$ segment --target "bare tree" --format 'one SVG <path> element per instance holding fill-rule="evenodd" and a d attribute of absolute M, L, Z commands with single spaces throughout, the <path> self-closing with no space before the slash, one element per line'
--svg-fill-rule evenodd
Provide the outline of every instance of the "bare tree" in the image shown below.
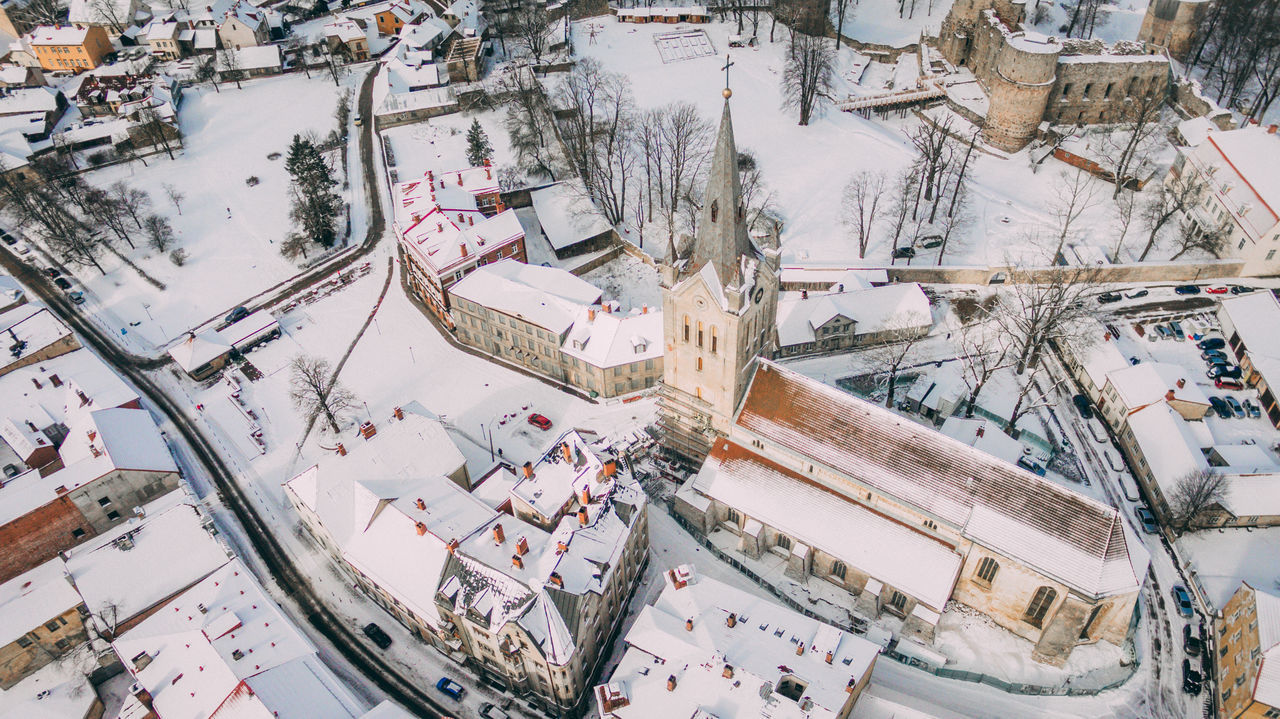
<path fill-rule="evenodd" d="M 561 84 L 558 93 L 559 105 L 564 109 L 561 136 L 568 158 L 581 178 L 589 194 L 611 224 L 621 223 L 626 216 L 627 201 L 635 189 L 629 185 L 637 168 L 636 124 L 629 80 L 623 75 L 605 71 L 596 60 L 588 58 L 579 61 Z"/>
<path fill-rule="evenodd" d="M 85 194 L 86 204 L 86 216 L 95 226 L 104 227 L 112 232 L 118 240 L 126 242 L 132 250 L 135 247 L 129 234 L 127 223 L 129 219 L 122 202 L 118 200 L 107 191 L 94 187 L 90 187 Z"/>
<path fill-rule="evenodd" d="M 1168 178 L 1156 188 L 1154 193 L 1143 206 L 1141 212 L 1143 223 L 1149 231 L 1146 244 L 1137 261 L 1144 261 L 1155 246 L 1160 232 L 1175 217 L 1193 207 L 1202 199 L 1205 187 L 1202 183 L 1185 175 Z"/>
<path fill-rule="evenodd" d="M 1170 258 L 1175 260 L 1187 253 L 1193 251 L 1202 251 L 1208 253 L 1218 259 L 1226 249 L 1229 227 L 1225 222 L 1216 227 L 1206 228 L 1202 227 L 1193 220 L 1184 219 L 1180 222 L 1177 238 L 1176 252 Z"/>
<path fill-rule="evenodd" d="M 136 123 L 133 134 L 148 145 L 153 147 L 158 146 L 163 148 L 170 159 L 174 159 L 173 145 L 171 138 L 175 131 L 169 123 L 152 107 L 146 107 L 136 112 Z"/>
<path fill-rule="evenodd" d="M 1178 478 L 1169 498 L 1169 521 L 1171 529 L 1180 534 L 1202 527 L 1205 515 L 1210 513 L 1226 499 L 1227 487 L 1226 477 L 1219 471 L 1212 469 L 1195 469 Z"/>
<path fill-rule="evenodd" d="M 166 252 L 176 240 L 176 236 L 169 220 L 165 217 L 158 215 L 148 215 L 144 221 L 144 225 L 150 246 L 159 252 Z"/>
<path fill-rule="evenodd" d="M 952 201 L 946 214 L 939 217 L 934 226 L 940 240 L 937 262 L 939 266 L 943 263 L 944 258 L 948 249 L 952 248 L 953 238 L 958 240 L 965 230 L 972 224 L 974 217 L 969 208 L 969 193 L 966 185 L 957 178 L 956 187 L 953 193 Z"/>
<path fill-rule="evenodd" d="M 1079 168 L 1071 172 L 1063 171 L 1059 176 L 1059 181 L 1054 187 L 1055 196 L 1050 205 L 1050 210 L 1055 218 L 1058 231 L 1057 245 L 1054 251 L 1054 262 L 1059 261 L 1066 240 L 1074 223 L 1086 212 L 1097 205 L 1097 187 L 1090 175 Z"/>
<path fill-rule="evenodd" d="M 1009 366 L 1011 350 L 1010 335 L 989 315 L 999 307 L 999 298 L 992 294 L 979 304 L 978 315 L 974 321 L 962 327 L 957 337 L 956 344 L 964 381 L 968 390 L 964 417 L 972 417 L 980 394 L 987 383 L 996 372 Z"/>
<path fill-rule="evenodd" d="M 1110 261 L 1117 264 L 1120 260 L 1120 256 L 1123 243 L 1135 216 L 1135 211 L 1137 204 L 1135 191 L 1127 190 L 1115 198 L 1118 212 L 1119 230 L 1116 240 L 1115 248 Z"/>
<path fill-rule="evenodd" d="M 334 434 L 340 432 L 339 420 L 358 406 L 355 395 L 338 383 L 329 362 L 322 358 L 299 355 L 293 359 L 290 365 L 290 396 L 295 408 L 311 417 L 323 414 Z"/>
<path fill-rule="evenodd" d="M 845 22 L 847 17 L 851 20 L 856 8 L 857 0 L 840 0 L 834 0 L 836 18 L 834 50 L 838 52 Z M 852 1 L 854 9 L 849 8 Z"/>
<path fill-rule="evenodd" d="M 1164 127 L 1160 119 L 1167 94 L 1152 88 L 1145 93 L 1125 98 L 1121 110 L 1124 121 L 1118 128 L 1109 128 L 1099 133 L 1100 143 L 1098 155 L 1114 178 L 1115 186 L 1112 197 L 1117 198 L 1124 187 L 1131 184 L 1153 168 L 1152 156 L 1163 142 Z"/>
<path fill-rule="evenodd" d="M 914 164 L 902 171 L 894 181 L 893 188 L 892 204 L 889 212 L 893 223 L 893 254 L 899 249 L 903 232 L 916 204 L 920 185 L 920 169 Z M 914 236 L 908 240 L 907 246 L 911 246 Z"/>
<path fill-rule="evenodd" d="M 218 81 L 218 69 L 215 56 L 210 55 L 199 55 L 194 58 L 193 75 L 198 82 L 210 82 L 214 87 L 216 92 L 220 94 L 220 89 Z M 306 69 L 305 57 L 301 62 L 302 66 Z"/>
<path fill-rule="evenodd" d="M 132 22 L 133 18 L 128 16 L 128 2 L 122 7 L 117 0 L 90 0 L 88 7 L 96 17 L 97 22 L 109 25 L 117 35 L 122 33 Z"/>
<path fill-rule="evenodd" d="M 527 68 L 519 67 L 512 70 L 503 81 L 502 88 L 508 100 L 505 122 L 511 145 L 521 165 L 532 173 L 556 178 L 554 154 L 549 146 L 554 139 L 553 121 L 541 90 L 532 74 Z"/>
<path fill-rule="evenodd" d="M 1067 381 L 1065 378 L 1053 381 L 1051 386 L 1046 389 L 1041 386 L 1041 379 L 1052 379 L 1043 363 L 1038 363 L 1026 373 L 1018 378 L 1019 383 L 1016 398 L 1005 428 L 1006 433 L 1016 438 L 1022 433 L 1017 426 L 1018 422 L 1031 411 L 1056 404 L 1053 393 L 1061 386 L 1065 386 Z"/>
<path fill-rule="evenodd" d="M 1098 272 L 1097 268 L 1057 266 L 1035 270 L 1035 277 L 1029 276 L 1031 271 L 1010 262 L 1013 282 L 1001 296 L 1001 307 L 990 316 L 998 322 L 1010 338 L 1013 363 L 1017 374 L 1021 375 L 1028 369 L 1038 366 L 1046 343 L 1052 340 L 1062 339 L 1070 334 L 1081 318 L 1090 316 L 1091 310 L 1084 298 L 1092 292 Z"/>
<path fill-rule="evenodd" d="M 166 196 L 177 210 L 179 215 L 181 215 L 181 204 L 186 195 L 173 185 L 165 182 L 162 186 Z"/>
<path fill-rule="evenodd" d="M 821 99 L 831 96 L 834 79 L 835 53 L 832 47 L 826 44 L 820 35 L 809 35 L 793 28 L 791 44 L 788 49 L 782 79 L 783 107 L 798 110 L 800 126 L 807 126 Z"/>
<path fill-rule="evenodd" d="M 143 228 L 143 221 L 152 204 L 148 192 L 130 187 L 123 182 L 115 182 L 107 188 L 111 197 L 119 203 L 122 210 L 139 230 Z"/>
<path fill-rule="evenodd" d="M 856 240 L 858 248 L 858 258 L 864 258 L 877 220 L 880 200 L 884 193 L 888 175 L 883 171 L 860 170 L 853 176 L 845 187 L 843 207 L 844 223 Z"/>
<path fill-rule="evenodd" d="M 295 260 L 299 258 L 306 259 L 308 250 L 311 242 L 309 238 L 302 233 L 292 232 L 283 240 L 280 246 L 280 252 L 286 259 Z"/>
<path fill-rule="evenodd" d="M 31 0 L 24 3 L 13 3 L 5 9 L 19 36 L 23 35 L 35 28 L 42 25 L 53 26 L 63 25 L 66 16 L 63 9 L 64 5 L 58 0 Z"/>
<path fill-rule="evenodd" d="M 901 370 L 909 367 L 918 360 L 920 353 L 920 343 L 927 335 L 927 329 L 931 321 L 929 317 L 914 313 L 903 312 L 891 317 L 886 321 L 882 330 L 878 332 L 876 341 L 868 347 L 866 354 L 880 373 L 886 376 L 887 384 L 886 407 L 893 407 L 896 390 L 897 377 Z"/>
<path fill-rule="evenodd" d="M 516 41 L 517 45 L 525 50 L 532 56 L 535 63 L 540 64 L 549 44 L 551 20 L 544 4 L 526 1 L 520 3 L 518 8 L 510 14 L 507 30 Z"/>
<path fill-rule="evenodd" d="M 908 136 L 917 153 L 915 163 L 919 168 L 919 179 L 923 187 L 916 197 L 916 203 L 912 210 L 912 219 L 917 219 L 919 203 L 922 200 L 930 202 L 930 210 L 927 222 L 932 223 L 936 220 L 937 212 L 947 184 L 947 174 L 956 153 L 955 143 L 951 134 L 952 119 L 949 114 L 940 121 L 925 120 L 908 132 Z"/>
<path fill-rule="evenodd" d="M 237 89 L 241 89 L 242 72 L 241 63 L 238 51 L 231 49 L 223 49 L 217 53 L 218 70 L 222 80 L 231 80 L 236 83 Z"/>

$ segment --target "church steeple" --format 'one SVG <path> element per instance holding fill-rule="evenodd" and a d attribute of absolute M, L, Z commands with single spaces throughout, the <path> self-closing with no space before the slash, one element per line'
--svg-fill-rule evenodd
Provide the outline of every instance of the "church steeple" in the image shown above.
<path fill-rule="evenodd" d="M 732 91 L 726 88 L 724 92 L 725 101 L 715 145 L 697 233 L 689 259 L 691 269 L 696 271 L 708 262 L 713 264 L 723 286 L 738 279 L 741 255 L 754 256 L 745 221 L 746 212 L 741 203 L 741 191 L 738 167 L 738 155 L 735 144 L 729 101 Z"/>

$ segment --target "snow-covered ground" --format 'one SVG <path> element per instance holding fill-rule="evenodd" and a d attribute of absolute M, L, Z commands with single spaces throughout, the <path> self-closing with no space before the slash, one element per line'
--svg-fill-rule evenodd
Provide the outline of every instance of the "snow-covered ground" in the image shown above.
<path fill-rule="evenodd" d="M 206 85 L 186 89 L 179 113 L 186 148 L 172 161 L 162 154 L 148 159 L 146 167 L 136 162 L 96 170 L 85 175 L 85 180 L 98 187 L 121 181 L 150 195 L 150 212 L 168 217 L 188 259 L 182 267 L 175 266 L 166 255 L 148 248 L 143 231 L 134 234 L 135 251 L 121 245 L 127 256 L 168 288 L 160 291 L 110 255 L 105 258 L 106 277 L 91 268 L 76 269 L 76 278 L 86 286 L 94 315 L 115 328 L 127 328 L 137 342 L 132 347 L 158 346 L 299 272 L 299 267 L 279 255 L 279 243 L 290 230 L 288 191 L 289 181 L 283 157 L 294 134 L 314 131 L 323 137 L 336 127 L 333 115 L 338 96 L 361 78 L 350 74 L 344 87 L 336 87 L 329 77 L 292 75 L 248 81 L 240 91 L 231 84 L 218 93 Z M 172 185 L 185 196 L 179 211 L 166 195 L 164 185 Z M 259 178 L 255 187 L 245 183 L 250 176 Z M 282 153 L 279 159 L 267 159 L 271 153 Z M 274 121 L 287 115 L 291 122 Z"/>
<path fill-rule="evenodd" d="M 952 0 L 857 0 L 849 0 L 843 26 L 843 34 L 856 41 L 901 47 L 919 42 L 921 33 L 936 36 L 943 20 L 952 6 Z M 837 21 L 833 2 L 831 17 L 833 24 Z"/>
<path fill-rule="evenodd" d="M 429 170 L 437 172 L 468 168 L 466 132 L 474 120 L 479 120 L 494 150 L 493 163 L 499 169 L 515 165 L 504 123 L 505 111 L 488 111 L 476 113 L 456 113 L 429 119 L 423 122 L 391 128 L 380 132 L 386 144 L 391 148 L 395 162 L 388 164 L 396 173 L 400 182 L 423 176 Z"/>

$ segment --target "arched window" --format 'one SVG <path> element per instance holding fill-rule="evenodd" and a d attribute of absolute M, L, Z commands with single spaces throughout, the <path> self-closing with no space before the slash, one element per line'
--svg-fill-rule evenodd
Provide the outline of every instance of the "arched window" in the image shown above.
<path fill-rule="evenodd" d="M 1056 592 L 1053 588 L 1046 586 L 1038 588 L 1024 614 L 1023 620 L 1037 627 L 1041 627 L 1044 618 L 1056 598 Z"/>
<path fill-rule="evenodd" d="M 710 221 L 714 223 L 717 222 L 718 214 L 718 200 L 713 200 L 710 207 Z"/>
<path fill-rule="evenodd" d="M 711 341 L 710 350 L 712 354 L 716 354 L 718 344 L 717 329 L 714 325 L 711 328 Z"/>
<path fill-rule="evenodd" d="M 833 576 L 837 577 L 842 581 L 846 579 L 846 565 L 841 562 L 835 562 L 832 567 L 830 574 Z"/>
<path fill-rule="evenodd" d="M 683 341 L 688 344 L 690 337 L 690 319 L 686 314 L 683 318 Z"/>
<path fill-rule="evenodd" d="M 990 586 L 997 575 L 999 570 L 999 564 L 993 559 L 989 557 L 985 557 L 979 562 L 975 576 L 978 581 Z"/>
<path fill-rule="evenodd" d="M 783 549 L 790 550 L 792 547 L 792 539 L 785 535 L 780 533 L 776 536 L 775 545 Z"/>
<path fill-rule="evenodd" d="M 696 359 L 696 368 L 700 373 L 703 369 L 703 358 L 699 356 Z"/>
<path fill-rule="evenodd" d="M 697 333 L 696 344 L 698 348 L 702 348 L 703 344 L 704 334 L 703 324 L 700 320 L 697 325 Z"/>
<path fill-rule="evenodd" d="M 741 521 L 741 517 L 738 511 L 732 508 L 728 508 L 726 515 L 726 522 L 736 525 L 740 525 Z"/>
<path fill-rule="evenodd" d="M 888 601 L 888 605 L 899 612 L 904 612 L 907 601 L 907 597 L 901 593 L 895 590 L 893 590 Z"/>

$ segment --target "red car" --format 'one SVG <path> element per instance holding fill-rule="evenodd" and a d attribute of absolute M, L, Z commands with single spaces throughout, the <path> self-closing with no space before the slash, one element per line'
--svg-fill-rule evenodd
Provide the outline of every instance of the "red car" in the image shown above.
<path fill-rule="evenodd" d="M 552 421 L 542 415 L 535 413 L 529 415 L 528 419 L 528 423 L 544 431 L 549 430 L 552 426 Z"/>
<path fill-rule="evenodd" d="M 1229 292 L 1229 288 L 1225 286 L 1211 286 L 1207 288 L 1206 287 L 1205 292 L 1209 294 L 1225 294 Z"/>
<path fill-rule="evenodd" d="M 1237 390 L 1241 390 L 1244 388 L 1243 384 L 1239 380 L 1220 377 L 1215 380 L 1215 385 L 1218 389 Z"/>

